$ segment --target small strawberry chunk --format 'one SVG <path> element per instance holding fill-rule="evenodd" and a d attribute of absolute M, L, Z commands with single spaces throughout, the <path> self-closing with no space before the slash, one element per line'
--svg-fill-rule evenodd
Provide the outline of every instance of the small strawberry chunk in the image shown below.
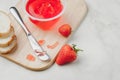
<path fill-rule="evenodd" d="M 69 24 L 65 24 L 61 26 L 60 26 L 58 30 L 60 34 L 64 36 L 64 37 L 68 37 L 71 33 L 71 29 L 72 30 L 70 25 Z"/>

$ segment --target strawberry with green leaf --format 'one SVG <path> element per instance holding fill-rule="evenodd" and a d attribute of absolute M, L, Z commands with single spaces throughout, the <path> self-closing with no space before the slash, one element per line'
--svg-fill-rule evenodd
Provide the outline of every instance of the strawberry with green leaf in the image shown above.
<path fill-rule="evenodd" d="M 65 44 L 61 49 L 58 54 L 58 55 L 56 59 L 56 63 L 59 65 L 63 65 L 69 63 L 70 63 L 76 60 L 77 56 L 77 52 L 79 51 L 83 51 L 79 49 L 76 49 L 76 45 L 73 45 L 73 47 L 69 46 L 71 45 Z"/>

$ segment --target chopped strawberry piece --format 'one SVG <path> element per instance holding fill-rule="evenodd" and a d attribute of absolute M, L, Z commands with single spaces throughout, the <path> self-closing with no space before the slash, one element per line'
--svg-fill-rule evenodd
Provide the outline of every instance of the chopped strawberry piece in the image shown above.
<path fill-rule="evenodd" d="M 69 24 L 62 24 L 64 25 L 60 26 L 58 30 L 60 34 L 64 36 L 64 37 L 68 37 L 71 33 L 72 28 L 71 27 Z"/>

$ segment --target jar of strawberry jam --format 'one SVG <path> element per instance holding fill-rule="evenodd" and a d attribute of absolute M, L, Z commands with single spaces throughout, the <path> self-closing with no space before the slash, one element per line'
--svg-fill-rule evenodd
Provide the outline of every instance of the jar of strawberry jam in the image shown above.
<path fill-rule="evenodd" d="M 26 0 L 25 5 L 25 10 L 31 21 L 33 23 L 38 27 L 43 30 L 49 30 L 53 27 L 53 23 L 54 25 L 59 19 L 64 12 L 65 8 L 65 3 L 61 0 Z"/>

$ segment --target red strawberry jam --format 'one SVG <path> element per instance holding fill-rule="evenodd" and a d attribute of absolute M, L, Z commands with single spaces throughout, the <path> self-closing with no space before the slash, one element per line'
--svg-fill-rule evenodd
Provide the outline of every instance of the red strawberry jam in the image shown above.
<path fill-rule="evenodd" d="M 62 5 L 60 0 L 27 0 L 26 6 L 26 10 L 29 15 L 31 22 L 33 23 L 38 27 L 43 30 L 50 30 L 53 26 L 59 19 L 61 15 L 60 15 L 56 17 L 54 17 L 63 11 L 63 3 Z"/>
<path fill-rule="evenodd" d="M 51 18 L 57 15 L 62 11 L 63 7 L 60 1 L 61 0 L 28 0 L 27 4 L 26 5 L 26 11 L 31 15 L 37 18 Z"/>

